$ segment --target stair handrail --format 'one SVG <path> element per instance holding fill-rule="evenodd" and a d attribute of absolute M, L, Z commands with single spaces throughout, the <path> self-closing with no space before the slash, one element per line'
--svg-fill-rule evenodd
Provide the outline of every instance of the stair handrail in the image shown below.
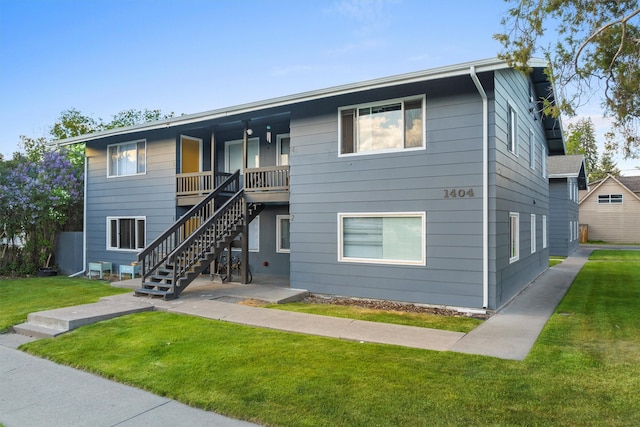
<path fill-rule="evenodd" d="M 186 239 L 179 244 L 167 257 L 169 263 L 173 265 L 174 279 L 174 285 L 178 282 L 195 262 L 199 258 L 212 247 L 217 247 L 217 243 L 218 239 L 239 222 L 243 218 L 245 206 L 244 205 L 244 190 L 240 190 L 233 196 L 210 217 L 202 224 Z M 191 250 L 197 240 L 203 241 L 196 253 L 192 253 L 190 257 L 180 257 L 183 253 Z M 232 218 L 223 218 L 232 210 Z M 177 262 L 181 260 L 188 260 L 185 262 Z"/>
<path fill-rule="evenodd" d="M 143 279 L 149 274 L 160 266 L 175 249 L 180 243 L 171 245 L 169 241 L 172 236 L 188 221 L 195 216 L 196 213 L 202 210 L 223 192 L 227 192 L 238 193 L 240 186 L 240 172 L 238 169 L 201 201 L 192 208 L 162 234 L 158 237 L 142 251 L 138 255 L 138 261 L 141 265 L 141 276 Z M 156 257 L 152 260 L 147 260 L 152 253 L 165 242 L 167 242 L 164 253 Z M 210 211 L 211 216 L 215 211 L 212 207 Z M 204 219 L 206 221 L 211 217 L 209 216 Z"/>

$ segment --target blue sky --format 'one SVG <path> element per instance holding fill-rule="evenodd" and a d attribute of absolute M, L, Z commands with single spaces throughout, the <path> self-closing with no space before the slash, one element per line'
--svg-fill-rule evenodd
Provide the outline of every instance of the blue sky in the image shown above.
<path fill-rule="evenodd" d="M 491 36 L 501 30 L 500 20 L 508 6 L 501 0 L 325 0 L 35 0 L 0 0 L 0 152 L 9 158 L 18 148 L 19 134 L 34 137 L 44 136 L 63 110 L 74 108 L 86 115 L 107 120 L 120 111 L 128 109 L 160 109 L 165 113 L 188 114 L 343 84 L 496 56 L 501 46 Z M 599 125 L 601 112 L 592 108 L 583 110 Z M 640 161 L 623 163 L 619 160 L 617 165 L 631 173 Z"/>

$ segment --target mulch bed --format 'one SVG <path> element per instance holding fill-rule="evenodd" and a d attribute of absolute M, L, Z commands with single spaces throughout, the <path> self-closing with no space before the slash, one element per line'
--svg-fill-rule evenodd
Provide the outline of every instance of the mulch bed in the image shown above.
<path fill-rule="evenodd" d="M 395 311 L 409 313 L 419 313 L 459 317 L 471 317 L 485 320 L 489 318 L 490 314 L 462 312 L 455 310 L 439 307 L 433 307 L 418 305 L 410 303 L 403 303 L 385 300 L 366 299 L 309 295 L 300 302 L 316 304 L 326 304 L 346 306 L 353 306 L 371 309 L 390 311 Z"/>

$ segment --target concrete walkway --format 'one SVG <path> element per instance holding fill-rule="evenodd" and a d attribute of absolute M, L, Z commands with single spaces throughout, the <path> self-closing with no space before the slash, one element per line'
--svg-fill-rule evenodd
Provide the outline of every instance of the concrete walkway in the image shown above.
<path fill-rule="evenodd" d="M 102 303 L 111 307 L 137 305 L 152 309 L 197 316 L 259 327 L 366 342 L 387 344 L 442 351 L 453 351 L 516 360 L 525 359 L 545 324 L 591 253 L 592 248 L 581 248 L 565 261 L 542 274 L 500 311 L 468 334 L 423 328 L 394 325 L 289 312 L 230 303 L 244 299 L 278 300 L 298 297 L 305 292 L 293 289 L 246 285 L 233 287 L 222 285 L 212 286 L 210 281 L 202 281 L 187 289 L 178 300 L 171 301 L 134 297 L 130 293 L 105 298 Z M 72 426 L 77 425 L 114 426 L 173 425 L 244 426 L 249 424 L 183 405 L 177 402 L 25 354 L 14 348 L 32 338 L 6 333 L 0 336 L 0 422 L 8 426 Z M 82 312 L 82 307 L 61 309 L 68 318 L 71 311 Z"/>

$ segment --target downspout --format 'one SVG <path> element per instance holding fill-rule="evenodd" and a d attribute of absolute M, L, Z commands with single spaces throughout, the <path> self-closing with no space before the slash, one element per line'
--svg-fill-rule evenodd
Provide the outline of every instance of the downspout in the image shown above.
<path fill-rule="evenodd" d="M 482 270 L 483 300 L 482 304 L 484 309 L 488 309 L 489 279 L 489 224 L 488 195 L 488 126 L 488 99 L 483 87 L 476 74 L 475 66 L 470 66 L 470 75 L 482 99 L 483 109 L 482 159 L 482 214 L 483 218 L 482 235 Z"/>
<path fill-rule="evenodd" d="M 83 194 L 83 269 L 80 271 L 69 276 L 71 277 L 77 277 L 82 275 L 85 273 L 87 264 L 87 204 L 87 183 L 88 159 L 86 156 L 86 147 L 85 150 L 85 154 L 84 175 L 83 179 L 84 183 Z"/>

